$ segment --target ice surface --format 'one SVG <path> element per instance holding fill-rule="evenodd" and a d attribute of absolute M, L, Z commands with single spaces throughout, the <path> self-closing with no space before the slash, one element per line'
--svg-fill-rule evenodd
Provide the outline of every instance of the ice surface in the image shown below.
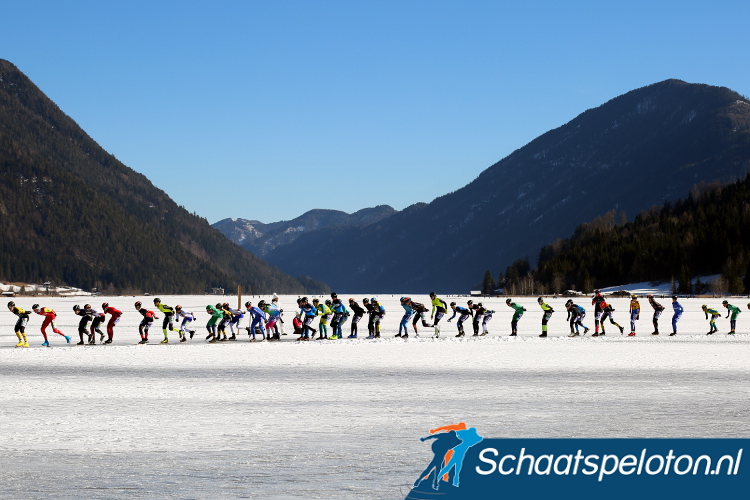
<path fill-rule="evenodd" d="M 736 337 L 727 337 L 728 319 L 719 320 L 719 334 L 708 337 L 702 302 L 723 311 L 720 300 L 680 299 L 686 310 L 677 337 L 668 337 L 671 306 L 666 298 L 660 337 L 651 336 L 651 312 L 645 297 L 635 339 L 620 335 L 612 326 L 606 338 L 568 338 L 563 298 L 547 300 L 556 309 L 550 324 L 551 338 L 539 339 L 541 312 L 534 297 L 516 299 L 528 309 L 519 323 L 519 338 L 508 338 L 512 310 L 500 299 L 477 299 L 496 311 L 487 337 L 455 339 L 455 322 L 443 324 L 441 339 L 394 339 L 402 313 L 397 295 L 380 296 L 387 312 L 381 341 L 351 340 L 297 343 L 290 334 L 278 343 L 237 342 L 209 345 L 204 342 L 205 304 L 227 301 L 236 306 L 237 297 L 161 296 L 166 305 L 180 304 L 200 317 L 197 337 L 185 344 L 158 345 L 162 337 L 160 320 L 151 330 L 152 345 L 136 346 L 139 315 L 132 306 L 137 299 L 150 306 L 153 297 L 101 297 L 88 299 L 97 309 L 104 300 L 126 313 L 115 331 L 115 345 L 67 346 L 61 336 L 50 334 L 53 348 L 41 348 L 40 317 L 34 314 L 27 330 L 33 349 L 15 349 L 14 315 L 0 313 L 0 452 L 3 464 L 0 497 L 15 498 L 403 498 L 431 455 L 429 446 L 417 440 L 435 426 L 464 421 L 491 437 L 750 437 L 750 315 L 746 299 L 729 299 L 742 308 Z M 81 298 L 16 297 L 15 302 L 27 309 L 35 302 L 58 311 L 58 326 L 77 341 L 73 303 L 83 304 Z M 613 299 L 616 320 L 627 328 L 627 299 Z M 296 296 L 279 298 L 289 326 Z M 575 299 L 591 312 L 590 298 Z M 464 305 L 468 297 L 442 297 Z M 413 298 L 428 304 L 426 295 Z M 584 322 L 592 328 L 591 313 Z"/>

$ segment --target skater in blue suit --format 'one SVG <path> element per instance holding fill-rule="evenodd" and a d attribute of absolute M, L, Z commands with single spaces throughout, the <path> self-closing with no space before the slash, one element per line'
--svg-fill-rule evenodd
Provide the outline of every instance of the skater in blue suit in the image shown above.
<path fill-rule="evenodd" d="M 398 334 L 394 337 L 408 337 L 408 325 L 410 320 L 414 314 L 414 310 L 411 306 L 411 302 L 410 297 L 401 297 L 400 302 L 405 312 L 403 316 L 399 325 L 399 329 Z"/>
<path fill-rule="evenodd" d="M 672 319 L 672 323 L 673 333 L 670 334 L 671 337 L 677 334 L 677 323 L 680 319 L 683 313 L 683 308 L 679 302 L 677 296 L 672 296 L 672 304 L 674 312 Z"/>

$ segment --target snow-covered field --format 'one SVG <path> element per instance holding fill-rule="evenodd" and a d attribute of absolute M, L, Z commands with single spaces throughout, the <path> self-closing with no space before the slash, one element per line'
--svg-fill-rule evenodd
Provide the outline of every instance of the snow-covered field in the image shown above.
<path fill-rule="evenodd" d="M 606 338 L 569 338 L 563 298 L 547 300 L 555 309 L 548 339 L 539 339 L 541 313 L 534 297 L 518 299 L 528 310 L 519 323 L 519 338 L 508 338 L 511 311 L 501 299 L 479 299 L 496 311 L 487 337 L 455 339 L 455 322 L 443 325 L 441 339 L 394 339 L 401 313 L 397 296 L 380 296 L 387 310 L 381 341 L 349 340 L 297 343 L 290 334 L 278 343 L 249 343 L 245 334 L 238 342 L 207 345 L 201 328 L 190 343 L 161 345 L 160 320 L 151 328 L 151 345 L 138 346 L 136 299 L 150 306 L 152 297 L 86 297 L 97 308 L 104 300 L 125 312 L 111 346 L 75 346 L 77 318 L 70 309 L 85 298 L 14 298 L 23 309 L 36 302 L 58 311 L 58 327 L 75 338 L 70 346 L 59 335 L 50 335 L 53 348 L 41 348 L 40 317 L 34 314 L 27 330 L 32 348 L 15 348 L 14 317 L 9 311 L 0 315 L 0 454 L 4 471 L 0 478 L 0 497 L 18 498 L 403 498 L 431 455 L 428 445 L 417 440 L 435 426 L 464 421 L 490 437 L 750 437 L 750 315 L 746 299 L 729 299 L 742 308 L 736 337 L 727 336 L 728 320 L 719 319 L 719 333 L 710 337 L 700 305 L 704 302 L 725 314 L 720 300 L 681 299 L 686 310 L 676 336 L 670 338 L 671 300 L 660 300 L 669 309 L 661 316 L 661 336 L 651 336 L 651 312 L 646 299 L 635 339 L 620 335 L 612 325 Z M 164 303 L 194 311 L 205 325 L 205 305 L 219 299 L 205 296 L 161 296 Z M 627 327 L 627 299 L 613 299 L 616 321 Z M 281 306 L 290 325 L 295 297 L 281 297 Z M 464 305 L 468 297 L 444 299 Z M 590 312 L 590 299 L 577 299 Z M 584 322 L 593 329 L 591 313 Z M 223 299 L 236 305 L 236 297 Z"/>

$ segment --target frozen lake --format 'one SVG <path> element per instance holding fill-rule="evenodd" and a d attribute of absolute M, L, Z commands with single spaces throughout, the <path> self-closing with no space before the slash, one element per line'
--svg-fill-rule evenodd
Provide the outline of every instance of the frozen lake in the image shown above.
<path fill-rule="evenodd" d="M 550 323 L 550 338 L 539 339 L 541 312 L 533 297 L 516 300 L 528 309 L 519 325 L 519 338 L 509 338 L 511 311 L 501 299 L 483 300 L 495 312 L 488 337 L 455 339 L 455 323 L 444 324 L 441 339 L 394 339 L 401 313 L 397 296 L 380 296 L 387 311 L 381 340 L 298 342 L 249 343 L 245 333 L 238 342 L 209 345 L 204 342 L 205 306 L 218 298 L 161 296 L 164 303 L 194 311 L 199 318 L 196 338 L 185 344 L 161 345 L 160 320 L 151 328 L 151 345 L 138 346 L 136 299 L 150 307 L 151 297 L 87 298 L 97 308 L 104 300 L 125 312 L 111 346 L 75 346 L 77 318 L 70 309 L 83 298 L 15 298 L 16 303 L 27 309 L 35 302 L 58 311 L 58 327 L 75 338 L 69 347 L 59 335 L 49 335 L 54 348 L 41 348 L 40 317 L 34 314 L 27 330 L 32 349 L 15 348 L 14 316 L 6 310 L 0 317 L 0 450 L 5 471 L 0 480 L 0 497 L 19 498 L 403 498 L 431 455 L 429 445 L 418 441 L 432 427 L 465 420 L 487 437 L 750 437 L 750 315 L 746 299 L 729 301 L 742 307 L 736 337 L 727 336 L 728 319 L 719 320 L 719 334 L 707 337 L 708 325 L 699 306 L 704 302 L 726 314 L 720 300 L 681 299 L 686 311 L 677 336 L 669 338 L 670 299 L 659 300 L 668 308 L 661 318 L 661 336 L 651 337 L 651 312 L 646 299 L 635 339 L 620 335 L 612 325 L 606 338 L 569 338 L 563 299 L 548 299 L 556 311 Z M 613 299 L 616 320 L 628 330 L 627 299 Z M 280 297 L 290 325 L 295 297 Z M 465 305 L 467 298 L 442 298 Z M 589 298 L 578 301 L 592 312 Z M 584 322 L 593 329 L 591 313 Z M 236 305 L 236 296 L 223 299 Z"/>

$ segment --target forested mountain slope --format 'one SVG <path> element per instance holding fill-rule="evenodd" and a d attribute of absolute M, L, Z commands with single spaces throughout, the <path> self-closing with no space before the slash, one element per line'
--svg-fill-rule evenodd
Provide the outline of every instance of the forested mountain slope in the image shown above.
<path fill-rule="evenodd" d="M 145 177 L 129 168 L 105 151 L 10 62 L 0 59 L 0 268 L 0 280 L 32 282 L 47 280 L 83 288 L 96 287 L 103 290 L 184 293 L 200 293 L 213 286 L 234 290 L 239 283 L 252 292 L 300 293 L 306 291 L 305 285 L 233 244 L 204 220 L 179 206 Z M 313 283 L 307 286 L 325 291 L 325 285 Z"/>

